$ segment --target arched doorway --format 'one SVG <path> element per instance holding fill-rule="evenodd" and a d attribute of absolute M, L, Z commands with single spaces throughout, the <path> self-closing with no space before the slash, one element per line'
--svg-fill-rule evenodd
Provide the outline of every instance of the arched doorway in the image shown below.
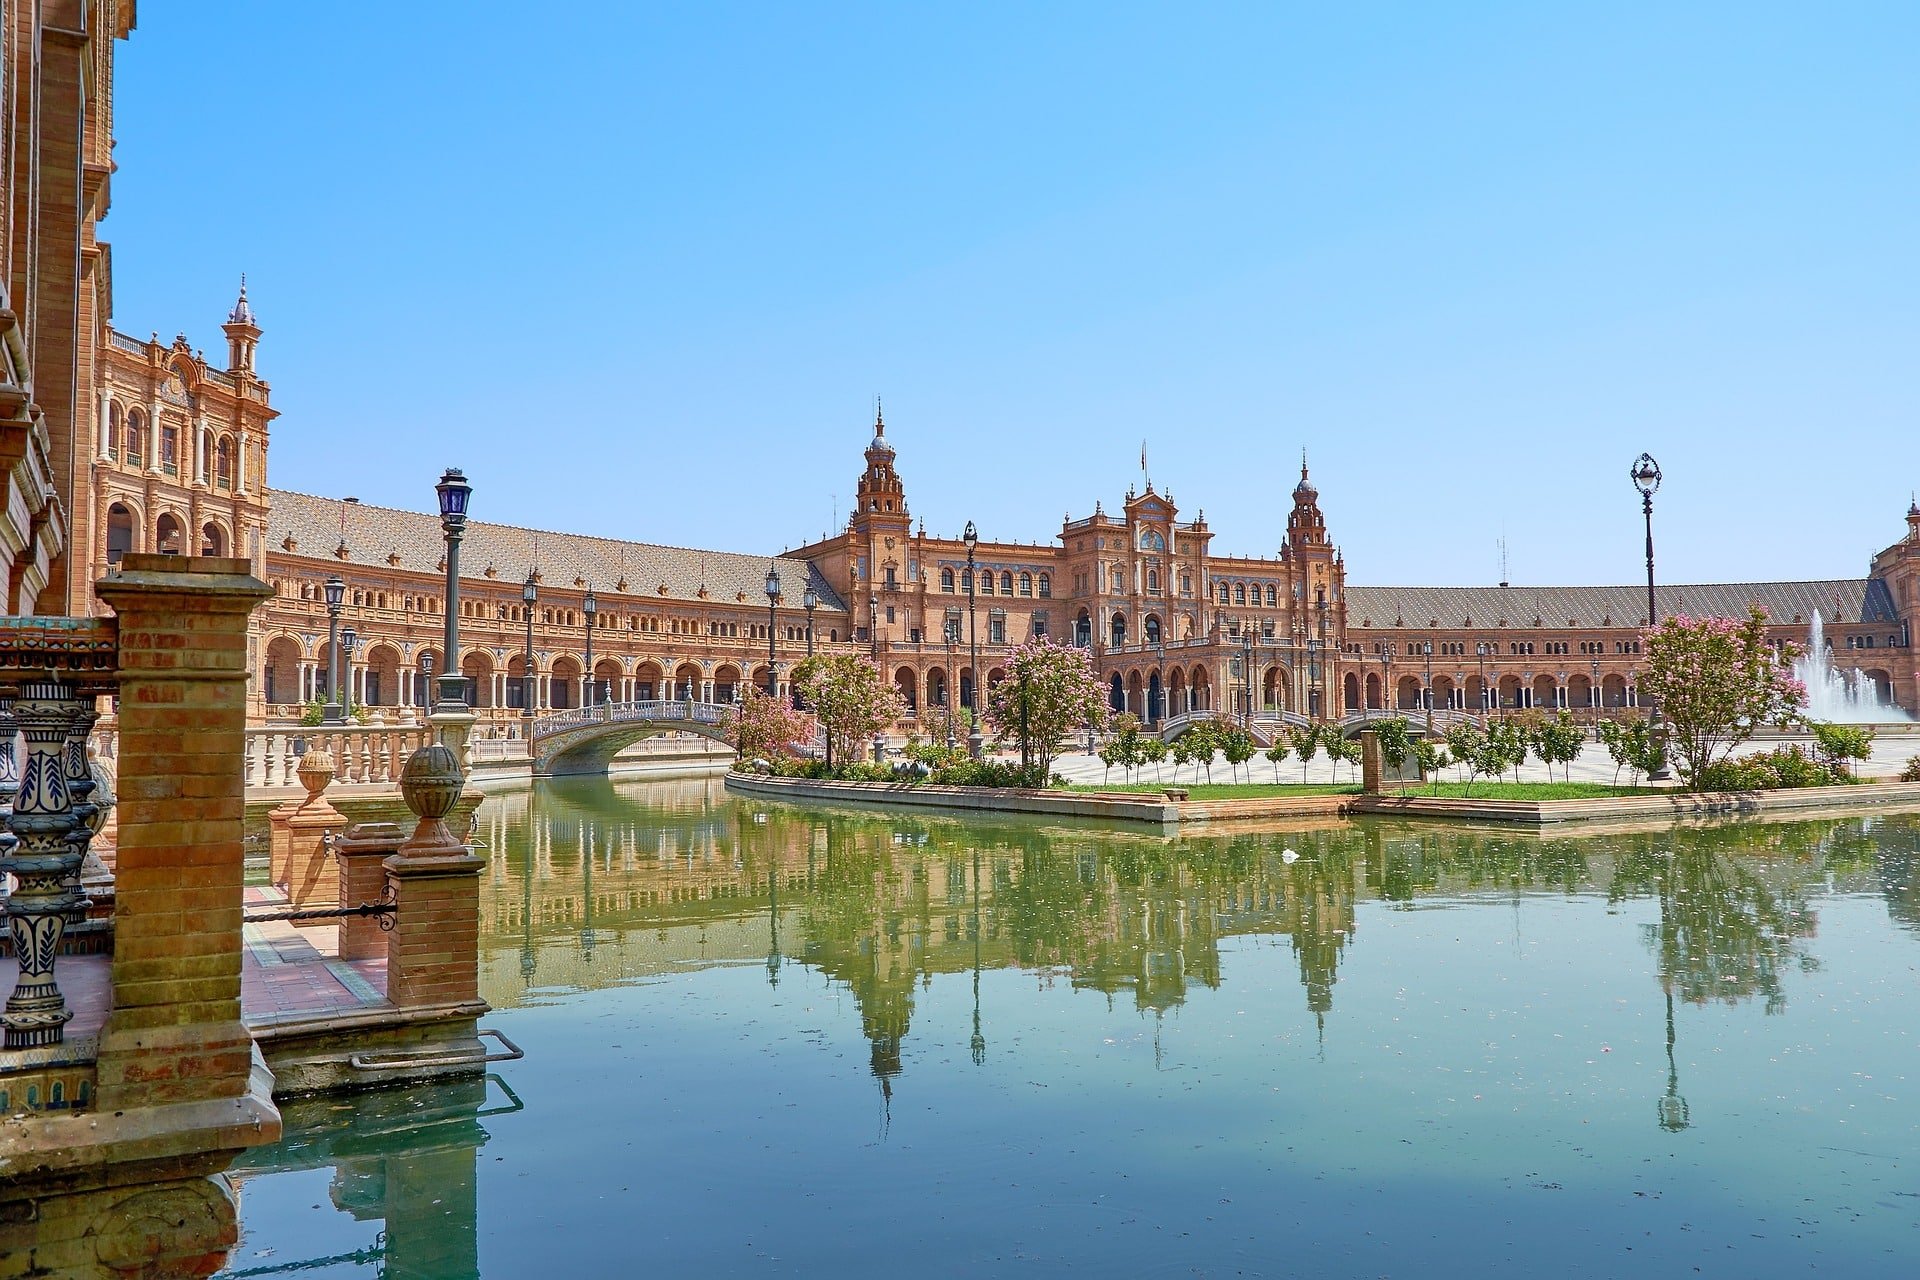
<path fill-rule="evenodd" d="M 157 553 L 167 555 L 183 555 L 183 531 L 180 521 L 172 513 L 162 513 L 156 521 L 154 545 Z"/>
<path fill-rule="evenodd" d="M 723 663 L 714 671 L 712 701 L 718 703 L 732 703 L 740 691 L 741 675 L 739 669 L 731 664 Z"/>
<path fill-rule="evenodd" d="M 687 662 L 679 665 L 675 670 L 672 695 L 675 700 L 688 701 L 699 699 L 701 692 L 702 674 L 697 665 Z"/>
<path fill-rule="evenodd" d="M 902 666 L 896 670 L 894 678 L 896 690 L 904 705 L 908 715 L 918 714 L 918 682 L 914 670 L 910 667 Z"/>
<path fill-rule="evenodd" d="M 1421 710 L 1423 706 L 1422 687 L 1419 678 L 1406 674 L 1397 681 L 1395 695 L 1395 707 L 1399 710 Z"/>
<path fill-rule="evenodd" d="M 400 653 L 391 644 L 382 643 L 373 647 L 368 653 L 362 676 L 363 687 L 361 700 L 365 706 L 397 706 L 400 687 Z"/>
<path fill-rule="evenodd" d="M 1345 675 L 1343 683 L 1343 699 L 1344 707 L 1347 712 L 1354 712 L 1362 709 L 1361 690 L 1358 676 L 1354 673 L 1350 672 Z"/>
<path fill-rule="evenodd" d="M 1122 712 L 1126 711 L 1124 683 L 1121 676 L 1116 672 L 1110 677 L 1109 686 L 1109 701 L 1110 709 L 1115 712 Z"/>
<path fill-rule="evenodd" d="M 205 557 L 218 557 L 227 555 L 227 541 L 225 533 L 217 523 L 209 522 L 203 526 L 199 554 Z"/>
<path fill-rule="evenodd" d="M 119 564 L 124 555 L 134 550 L 134 522 L 131 510 L 122 503 L 114 503 L 109 509 L 107 523 L 107 564 L 111 566 Z"/>
<path fill-rule="evenodd" d="M 634 694 L 635 700 L 648 701 L 662 698 L 664 693 L 664 673 L 659 664 L 650 659 L 639 664 L 636 669 Z"/>
<path fill-rule="evenodd" d="M 582 671 L 581 662 L 569 655 L 564 655 L 552 661 L 548 693 L 550 707 L 555 710 L 572 709 L 580 704 L 577 695 Z"/>
<path fill-rule="evenodd" d="M 1374 672 L 1369 672 L 1365 677 L 1365 707 L 1369 710 L 1377 710 L 1382 708 L 1381 676 Z"/>
<path fill-rule="evenodd" d="M 944 669 L 936 668 L 929 671 L 927 679 L 927 698 L 929 706 L 944 707 L 948 705 L 947 692 L 947 677 Z"/>
<path fill-rule="evenodd" d="M 596 706 L 622 698 L 622 684 L 624 673 L 619 662 L 613 659 L 602 659 L 596 662 L 591 683 L 589 703 Z"/>
<path fill-rule="evenodd" d="M 483 652 L 474 651 L 467 654 L 462 663 L 461 672 L 466 681 L 465 695 L 469 706 L 476 708 L 490 708 L 495 705 L 493 683 L 495 667 L 491 656 Z"/>
<path fill-rule="evenodd" d="M 1166 703 L 1160 675 L 1157 671 L 1148 676 L 1148 715 L 1150 723 L 1159 724 L 1166 716 Z"/>
<path fill-rule="evenodd" d="M 289 637 L 277 636 L 268 642 L 263 670 L 263 700 L 270 705 L 287 705 L 302 701 L 300 682 L 301 649 L 298 643 Z"/>

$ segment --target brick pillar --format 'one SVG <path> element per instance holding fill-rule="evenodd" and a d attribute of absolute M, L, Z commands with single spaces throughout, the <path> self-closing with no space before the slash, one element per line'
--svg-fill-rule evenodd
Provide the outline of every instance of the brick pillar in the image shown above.
<path fill-rule="evenodd" d="M 1379 741 L 1376 732 L 1372 730 L 1364 730 L 1359 736 L 1362 748 L 1362 789 L 1364 794 L 1379 794 L 1383 791 L 1384 763 Z"/>
<path fill-rule="evenodd" d="M 395 823 L 360 823 L 348 828 L 333 846 L 339 869 L 339 906 L 352 907 L 381 900 L 389 878 L 383 860 L 394 854 L 407 837 L 405 831 Z M 338 955 L 344 960 L 374 959 L 387 953 L 387 932 L 381 928 L 378 917 L 346 917 L 339 921 Z"/>
<path fill-rule="evenodd" d="M 120 678 L 120 812 L 111 1011 L 101 1036 L 98 1064 L 99 1111 L 246 1096 L 254 1047 L 240 1016 L 243 880 L 243 769 L 249 615 L 271 590 L 249 574 L 247 559 L 128 554 L 117 576 L 97 583 L 96 591 L 118 614 Z"/>
<path fill-rule="evenodd" d="M 383 864 L 395 890 L 396 912 L 388 947 L 387 996 L 392 1003 L 402 1008 L 478 1002 L 478 917 L 479 873 L 487 863 L 454 837 L 444 821 L 458 804 L 464 777 L 453 749 L 438 744 L 420 748 L 408 762 L 401 781 L 402 797 L 420 820 L 414 832 Z"/>

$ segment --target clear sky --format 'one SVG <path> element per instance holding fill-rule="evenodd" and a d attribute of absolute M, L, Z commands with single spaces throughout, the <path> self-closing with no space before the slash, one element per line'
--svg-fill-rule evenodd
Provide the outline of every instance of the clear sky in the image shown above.
<path fill-rule="evenodd" d="M 1143 438 L 1156 486 L 1208 516 L 1221 552 L 1274 554 L 1303 446 L 1357 583 L 1491 583 L 1504 535 L 1515 583 L 1633 581 L 1641 572 L 1640 510 L 1626 470 L 1643 448 L 1667 471 L 1656 511 L 1662 578 L 1691 581 L 1852 575 L 1897 536 L 1920 469 L 1920 5 L 1884 4 L 875 5 L 218 3 L 147 4 L 119 60 L 112 244 L 118 327 L 225 350 L 218 324 L 247 271 L 277 408 L 270 472 L 275 486 L 424 509 L 443 465 L 467 469 L 477 518 L 716 548 L 771 552 L 818 536 L 845 513 L 880 394 L 912 508 L 931 531 L 1039 541 L 1136 482 Z"/>

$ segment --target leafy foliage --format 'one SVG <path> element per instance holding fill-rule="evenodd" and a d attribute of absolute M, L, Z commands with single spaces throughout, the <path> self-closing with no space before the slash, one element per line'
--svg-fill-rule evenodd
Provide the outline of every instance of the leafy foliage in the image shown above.
<path fill-rule="evenodd" d="M 1055 645 L 1048 636 L 1038 635 L 1011 650 L 1007 657 L 1007 677 L 988 691 L 986 718 L 1001 738 L 1011 738 L 1020 744 L 1022 760 L 1037 766 L 1043 779 L 1051 772 L 1052 762 L 1062 740 L 1092 724 L 1096 729 L 1107 722 L 1108 710 L 1102 688 L 1093 670 L 1090 653 L 1084 647 Z"/>
<path fill-rule="evenodd" d="M 844 758 L 859 755 L 860 744 L 901 716 L 904 708 L 897 692 L 872 663 L 860 655 L 818 655 L 799 664 L 792 679 L 809 709 L 826 731 L 827 759 L 831 763 L 837 751 Z"/>
<path fill-rule="evenodd" d="M 1866 726 L 1819 722 L 1810 722 L 1809 726 L 1814 737 L 1816 754 L 1829 771 L 1841 776 L 1852 776 L 1852 761 L 1864 761 L 1870 757 L 1874 738 L 1874 731 Z"/>
<path fill-rule="evenodd" d="M 1672 617 L 1644 633 L 1647 662 L 1639 687 L 1655 700 L 1665 718 L 1674 760 L 1687 787 L 1699 790 L 1707 766 L 1725 759 L 1763 724 L 1791 722 L 1806 699 L 1805 686 L 1791 676 L 1790 667 L 1801 647 L 1787 643 L 1777 650 L 1766 639 L 1767 614 L 1756 606 L 1745 619 Z"/>
<path fill-rule="evenodd" d="M 801 744 L 811 742 L 818 733 L 818 724 L 812 715 L 795 709 L 785 698 L 770 696 L 760 690 L 748 687 L 738 707 L 728 711 L 726 727 L 741 760 L 770 759 L 793 754 Z"/>
<path fill-rule="evenodd" d="M 1636 784 L 1640 775 L 1658 772 L 1665 763 L 1664 749 L 1650 721 L 1644 718 L 1635 718 L 1623 721 L 1603 721 L 1600 726 L 1601 741 L 1616 765 L 1615 783 L 1621 768 L 1630 770 L 1630 780 Z"/>

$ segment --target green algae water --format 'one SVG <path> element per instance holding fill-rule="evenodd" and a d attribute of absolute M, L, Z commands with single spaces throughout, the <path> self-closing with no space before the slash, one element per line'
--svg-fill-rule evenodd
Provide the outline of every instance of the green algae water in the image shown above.
<path fill-rule="evenodd" d="M 476 836 L 489 847 L 482 914 L 485 1020 L 527 1050 L 484 1082 L 289 1104 L 286 1140 L 237 1166 L 241 1227 L 230 1276 L 1291 1276 L 1912 1276 L 1920 1267 L 1920 886 L 1920 817 L 1894 816 L 1561 837 L 1371 822 L 1168 836 L 1042 820 L 787 806 L 737 800 L 708 781 L 556 784 L 487 799 Z"/>

